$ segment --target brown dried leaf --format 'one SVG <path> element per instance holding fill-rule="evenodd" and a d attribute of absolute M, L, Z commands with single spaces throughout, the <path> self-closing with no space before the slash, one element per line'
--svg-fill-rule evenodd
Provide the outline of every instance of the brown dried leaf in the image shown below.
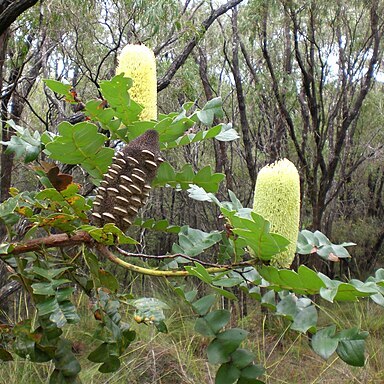
<path fill-rule="evenodd" d="M 59 169 L 55 164 L 44 162 L 42 162 L 42 168 L 46 174 L 53 187 L 59 191 L 63 191 L 64 190 L 72 183 L 73 179 L 74 178 L 70 175 L 61 173 Z"/>

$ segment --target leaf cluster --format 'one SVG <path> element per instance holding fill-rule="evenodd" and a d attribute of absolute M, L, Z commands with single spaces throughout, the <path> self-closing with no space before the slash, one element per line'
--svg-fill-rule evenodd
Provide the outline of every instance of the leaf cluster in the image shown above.
<path fill-rule="evenodd" d="M 294 331 L 313 334 L 312 348 L 325 359 L 335 352 L 348 364 L 360 366 L 364 360 L 365 333 L 358 330 L 337 330 L 332 326 L 317 331 L 318 309 L 312 298 L 315 294 L 328 301 L 354 301 L 367 296 L 384 307 L 384 272 L 380 270 L 366 281 L 353 280 L 346 282 L 331 279 L 304 266 L 300 266 L 297 271 L 276 268 L 269 265 L 270 260 L 288 246 L 289 240 L 270 231 L 270 223 L 241 204 L 233 192 L 228 190 L 229 201 L 221 201 L 215 196 L 225 175 L 213 172 L 209 166 L 196 170 L 189 164 L 173 165 L 166 161 L 159 168 L 152 187 L 187 191 L 190 198 L 214 205 L 220 210 L 225 229 L 206 232 L 198 228 L 174 225 L 166 219 L 136 218 L 132 227 L 178 235 L 172 247 L 173 255 L 162 255 L 156 269 L 139 266 L 118 258 L 113 252 L 121 252 L 117 245 L 134 245 L 138 242 L 110 222 L 101 228 L 92 225 L 88 219 L 93 200 L 80 195 L 81 186 L 74 183 L 70 175 L 60 173 L 56 165 L 40 165 L 33 170 L 43 188 L 36 192 L 12 191 L 12 197 L 0 205 L 0 217 L 8 229 L 8 241 L 0 246 L 0 257 L 15 271 L 13 278 L 18 279 L 31 296 L 36 312 L 36 323 L 26 320 L 0 333 L 1 343 L 0 358 L 5 361 L 13 359 L 11 351 L 36 362 L 53 360 L 55 367 L 50 382 L 72 383 L 78 380 L 79 364 L 70 349 L 70 343 L 63 335 L 63 329 L 80 320 L 73 302 L 75 286 L 84 291 L 93 301 L 92 312 L 97 326 L 92 338 L 99 343 L 87 358 L 98 365 L 100 373 L 119 370 L 121 356 L 136 336 L 120 313 L 127 306 L 131 320 L 148 325 L 154 325 L 159 332 L 167 332 L 166 315 L 167 305 L 155 298 L 126 296 L 119 294 L 120 284 L 96 252 L 103 249 L 110 261 L 136 272 L 158 276 L 190 276 L 203 282 L 213 294 L 197 299 L 197 291 L 185 292 L 181 286 L 174 291 L 187 301 L 197 316 L 195 331 L 211 340 L 207 350 L 209 363 L 220 365 L 216 377 L 217 384 L 257 384 L 265 370 L 255 362 L 255 354 L 240 347 L 248 333 L 241 329 L 228 327 L 230 313 L 223 309 L 212 309 L 218 297 L 236 300 L 232 287 L 237 287 L 277 315 L 286 318 Z M 233 141 L 239 136 L 230 125 L 222 124 L 211 127 L 215 117 L 222 117 L 221 101 L 218 97 L 210 101 L 200 110 L 191 103 L 185 103 L 179 112 L 159 116 L 158 121 L 141 121 L 137 118 L 143 108 L 129 98 L 132 81 L 120 75 L 100 84 L 102 99 L 89 100 L 85 105 L 86 121 L 72 125 L 67 122 L 59 124 L 57 133 L 41 135 L 9 123 L 16 131 L 13 141 L 7 142 L 8 149 L 27 162 L 35 161 L 41 152 L 50 159 L 66 164 L 79 164 L 94 185 L 98 184 L 111 163 L 114 151 L 150 129 L 158 131 L 162 150 L 166 152 L 176 148 L 210 139 Z M 304 230 L 300 234 L 297 245 L 298 254 L 308 254 L 334 262 L 350 256 L 346 248 L 354 243 L 334 244 L 319 231 L 313 232 Z M 45 249 L 43 242 L 37 251 L 28 249 L 29 239 L 37 242 L 43 232 L 52 240 L 57 232 L 66 233 L 68 246 L 74 234 L 85 233 L 89 239 L 82 246 L 65 249 L 64 245 L 50 244 L 51 250 Z M 46 79 L 46 85 L 54 92 L 61 94 L 67 102 L 74 103 L 69 86 Z M 28 224 L 23 245 L 15 242 L 15 229 L 21 218 Z M 217 263 L 206 263 L 206 255 L 214 256 Z M 15 253 L 22 245 L 26 251 Z"/>
<path fill-rule="evenodd" d="M 185 300 L 191 307 L 195 313 L 199 316 L 195 324 L 195 331 L 205 337 L 212 339 L 207 348 L 207 353 L 208 361 L 212 364 L 220 364 L 215 380 L 215 384 L 261 384 L 264 382 L 256 379 L 264 374 L 264 368 L 254 362 L 256 358 L 255 354 L 245 349 L 240 348 L 241 343 L 246 339 L 248 332 L 239 328 L 228 328 L 224 329 L 228 324 L 230 320 L 230 311 L 223 309 L 211 310 L 217 299 L 217 295 L 208 295 L 196 300 L 196 291 L 192 291 L 186 292 L 183 286 L 175 287 L 175 292 Z"/>

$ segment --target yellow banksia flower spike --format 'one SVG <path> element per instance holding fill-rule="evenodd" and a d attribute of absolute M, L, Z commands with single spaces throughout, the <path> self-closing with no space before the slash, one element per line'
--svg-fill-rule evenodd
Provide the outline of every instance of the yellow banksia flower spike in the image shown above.
<path fill-rule="evenodd" d="M 258 174 L 256 182 L 253 211 L 262 216 L 271 223 L 270 231 L 283 236 L 291 241 L 286 250 L 274 256 L 271 262 L 272 265 L 283 268 L 289 268 L 294 258 L 299 229 L 300 209 L 300 185 L 299 174 L 294 164 L 285 158 L 272 164 L 263 167 Z"/>
<path fill-rule="evenodd" d="M 146 120 L 157 119 L 157 89 L 156 66 L 156 60 L 153 51 L 144 45 L 136 45 L 128 44 L 123 49 L 118 59 L 118 68 L 117 66 L 116 74 L 124 73 L 124 76 L 131 78 L 133 81 L 133 86 L 129 89 L 130 96 L 133 100 L 143 106 L 143 109 L 140 116 L 140 120 Z"/>

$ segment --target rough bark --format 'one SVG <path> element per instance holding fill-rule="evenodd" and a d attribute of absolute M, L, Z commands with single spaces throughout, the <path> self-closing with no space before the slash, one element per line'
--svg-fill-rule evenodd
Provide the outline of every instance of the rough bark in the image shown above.
<path fill-rule="evenodd" d="M 0 7 L 1 14 L 0 15 L 0 35 L 2 35 L 19 16 L 28 9 L 37 3 L 40 0 L 18 0 L 16 1 L 14 0 L 10 2 L 4 1 L 1 2 Z"/>

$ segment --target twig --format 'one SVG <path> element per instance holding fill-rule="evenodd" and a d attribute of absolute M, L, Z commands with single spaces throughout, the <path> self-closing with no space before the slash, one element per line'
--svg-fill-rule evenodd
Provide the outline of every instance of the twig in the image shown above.
<path fill-rule="evenodd" d="M 172 259 L 176 258 L 181 257 L 194 262 L 197 262 L 203 265 L 215 267 L 218 267 L 218 265 L 214 263 L 207 262 L 199 260 L 187 255 L 178 253 L 174 254 L 162 255 L 152 255 L 136 253 L 131 253 L 124 250 L 118 247 L 116 247 L 117 251 L 121 254 L 128 257 L 133 257 L 144 258 L 161 260 L 168 259 Z"/>
<path fill-rule="evenodd" d="M 188 276 L 189 272 L 185 270 L 160 270 L 144 268 L 127 262 L 121 259 L 112 253 L 105 245 L 101 244 L 97 244 L 97 250 L 104 256 L 112 262 L 122 267 L 135 272 L 146 275 L 161 277 L 175 277 Z M 209 273 L 214 273 L 223 272 L 239 267 L 234 265 L 226 265 L 228 266 L 213 267 L 205 269 Z"/>
<path fill-rule="evenodd" d="M 168 259 L 174 259 L 180 257 L 184 258 L 193 262 L 196 262 L 202 265 L 217 268 L 227 268 L 232 269 L 240 267 L 249 266 L 253 266 L 255 262 L 251 261 L 240 262 L 228 265 L 217 264 L 203 261 L 181 253 L 162 255 L 152 255 L 137 253 L 131 253 L 124 250 L 116 246 L 117 251 L 123 255 L 129 257 L 144 258 L 161 260 Z"/>

